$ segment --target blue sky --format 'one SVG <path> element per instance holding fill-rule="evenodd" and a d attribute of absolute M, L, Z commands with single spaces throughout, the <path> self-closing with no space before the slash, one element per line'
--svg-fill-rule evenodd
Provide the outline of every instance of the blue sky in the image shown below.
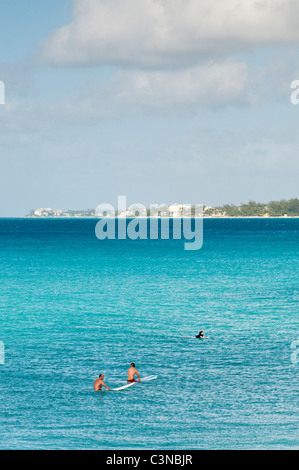
<path fill-rule="evenodd" d="M 249 0 L 243 4 L 234 0 L 221 1 L 169 0 L 53 0 L 49 2 L 13 0 L 0 3 L 0 78 L 6 86 L 5 105 L 0 105 L 0 148 L 1 182 L 0 216 L 24 216 L 31 208 L 48 207 L 65 209 L 95 207 L 102 202 L 116 204 L 118 195 L 126 195 L 129 203 L 199 203 L 215 205 L 245 202 L 251 199 L 265 202 L 298 196 L 298 136 L 297 127 L 299 108 L 290 102 L 290 82 L 299 78 L 298 55 L 299 34 L 295 20 L 299 9 L 294 0 L 279 0 L 274 3 Z"/>

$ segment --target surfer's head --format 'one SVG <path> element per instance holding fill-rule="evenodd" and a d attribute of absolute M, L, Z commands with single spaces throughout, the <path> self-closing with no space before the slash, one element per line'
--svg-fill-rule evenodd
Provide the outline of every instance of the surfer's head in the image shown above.
<path fill-rule="evenodd" d="M 131 365 L 131 367 L 135 368 L 135 363 L 132 362 Z"/>
<path fill-rule="evenodd" d="M 104 374 L 100 373 L 99 376 L 99 377 L 102 381 L 104 378 Z"/>
<path fill-rule="evenodd" d="M 203 336 L 204 332 L 202 331 L 200 331 L 199 334 L 201 336 Z"/>

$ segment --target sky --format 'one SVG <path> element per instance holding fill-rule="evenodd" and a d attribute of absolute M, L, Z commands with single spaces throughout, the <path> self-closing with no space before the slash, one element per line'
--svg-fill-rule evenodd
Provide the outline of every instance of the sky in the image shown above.
<path fill-rule="evenodd" d="M 291 82 L 299 79 L 298 49 L 299 45 L 299 31 L 297 23 L 299 4 L 296 0 L 159 0 L 52 0 L 48 3 L 37 0 L 0 0 L 0 80 L 5 84 L 5 104 L 0 104 L 0 217 L 23 217 L 32 209 L 43 207 L 66 210 L 94 208 L 103 203 L 117 204 L 117 196 L 126 195 L 128 204 L 175 203 L 215 205 L 244 203 L 250 200 L 262 202 L 298 197 L 299 106 L 291 103 Z"/>

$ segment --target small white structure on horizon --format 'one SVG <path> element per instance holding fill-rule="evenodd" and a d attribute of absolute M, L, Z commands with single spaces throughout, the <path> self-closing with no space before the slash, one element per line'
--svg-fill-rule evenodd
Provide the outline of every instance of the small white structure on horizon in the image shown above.
<path fill-rule="evenodd" d="M 54 216 L 61 216 L 61 215 L 63 212 L 64 211 L 57 209 L 59 210 L 54 211 Z"/>
<path fill-rule="evenodd" d="M 120 211 L 118 215 L 119 218 L 123 218 L 130 217 L 130 212 L 127 210 L 122 210 L 124 211 Z"/>
<path fill-rule="evenodd" d="M 147 213 L 146 208 L 136 205 L 137 206 L 130 209 L 121 211 L 118 215 L 119 218 L 143 218 L 147 217 Z"/>
<path fill-rule="evenodd" d="M 183 204 L 173 204 L 168 207 L 169 213 L 169 217 L 175 218 L 190 217 L 191 217 L 191 205 Z"/>
<path fill-rule="evenodd" d="M 50 208 L 40 208 L 34 211 L 34 215 L 38 216 L 47 215 L 48 215 L 49 212 L 52 212 L 52 209 Z"/>

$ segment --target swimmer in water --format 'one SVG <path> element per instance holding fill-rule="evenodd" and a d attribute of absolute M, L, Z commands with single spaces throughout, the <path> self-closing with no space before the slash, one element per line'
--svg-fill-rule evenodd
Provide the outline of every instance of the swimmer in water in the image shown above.
<path fill-rule="evenodd" d="M 206 336 L 204 336 L 204 332 L 202 331 L 200 331 L 198 335 L 194 337 L 202 339 L 205 338 L 210 338 Z"/>
<path fill-rule="evenodd" d="M 96 391 L 100 391 L 102 390 L 102 386 L 106 387 L 107 390 L 111 390 L 104 382 L 104 374 L 100 374 L 98 379 L 95 380 L 94 385 L 94 390 Z"/>

